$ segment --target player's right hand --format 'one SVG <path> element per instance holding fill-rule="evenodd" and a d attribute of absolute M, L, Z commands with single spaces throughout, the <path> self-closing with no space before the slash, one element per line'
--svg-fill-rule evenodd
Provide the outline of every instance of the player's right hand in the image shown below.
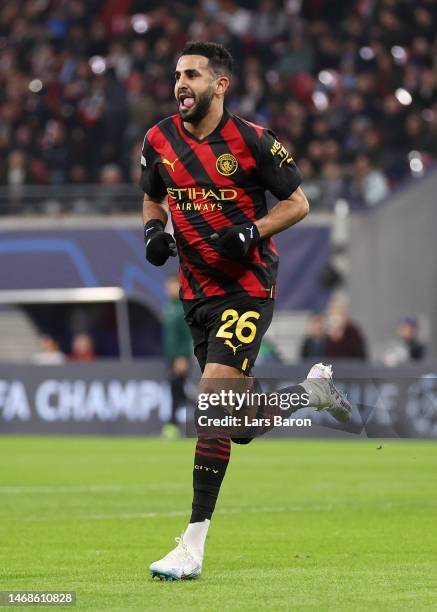
<path fill-rule="evenodd" d="M 260 235 L 257 226 L 253 223 L 246 223 L 246 224 L 226 226 L 210 236 L 210 239 L 214 241 L 223 248 L 227 256 L 231 259 L 240 259 L 246 256 L 250 249 L 260 241 Z"/>
<path fill-rule="evenodd" d="M 164 231 L 164 224 L 159 219 L 155 219 L 148 221 L 144 227 L 145 249 L 145 257 L 150 263 L 156 266 L 162 266 L 170 256 L 176 256 L 177 252 L 176 243 L 172 235 Z"/>

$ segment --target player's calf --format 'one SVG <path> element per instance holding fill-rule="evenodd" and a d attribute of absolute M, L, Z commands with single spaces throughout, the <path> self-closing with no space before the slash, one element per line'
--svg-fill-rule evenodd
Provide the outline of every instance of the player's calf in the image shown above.
<path fill-rule="evenodd" d="M 332 366 L 318 363 L 311 368 L 305 381 L 298 385 L 280 390 L 270 395 L 275 395 L 286 392 L 302 399 L 301 403 L 287 409 L 283 410 L 272 402 L 268 401 L 264 405 L 260 405 L 258 409 L 258 420 L 269 424 L 248 428 L 244 435 L 236 435 L 231 438 L 234 443 L 241 444 L 249 444 L 254 438 L 265 434 L 273 429 L 274 417 L 279 416 L 287 418 L 299 409 L 311 407 L 318 411 L 327 411 L 339 422 L 346 423 L 351 419 L 352 408 L 346 397 L 335 387 L 332 378 Z"/>

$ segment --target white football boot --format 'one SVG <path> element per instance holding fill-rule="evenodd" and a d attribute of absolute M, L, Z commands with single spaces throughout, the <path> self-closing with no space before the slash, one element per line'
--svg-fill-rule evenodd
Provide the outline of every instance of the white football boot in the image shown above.
<path fill-rule="evenodd" d="M 162 580 L 176 580 L 191 579 L 201 574 L 202 568 L 202 555 L 192 547 L 189 547 L 184 540 L 184 533 L 181 536 L 176 538 L 177 546 L 164 557 L 162 559 L 151 564 L 149 569 L 153 577 L 158 577 Z"/>
<path fill-rule="evenodd" d="M 351 419 L 352 411 L 352 407 L 345 396 L 335 388 L 332 378 L 332 366 L 319 363 L 313 366 L 310 370 L 305 381 L 299 384 L 304 387 L 309 396 L 309 406 L 319 411 L 327 411 L 337 420 L 342 423 L 346 423 Z"/>

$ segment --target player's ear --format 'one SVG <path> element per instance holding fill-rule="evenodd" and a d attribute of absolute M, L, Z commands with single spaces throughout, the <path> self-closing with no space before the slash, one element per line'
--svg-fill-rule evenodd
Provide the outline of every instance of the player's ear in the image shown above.
<path fill-rule="evenodd" d="M 216 94 L 220 95 L 224 95 L 229 87 L 230 83 L 230 78 L 224 75 L 222 75 L 217 79 L 216 86 Z"/>

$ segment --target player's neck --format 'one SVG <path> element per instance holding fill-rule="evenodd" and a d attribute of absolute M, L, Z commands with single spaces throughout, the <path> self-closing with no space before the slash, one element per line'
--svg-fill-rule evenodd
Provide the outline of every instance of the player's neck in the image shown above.
<path fill-rule="evenodd" d="M 206 116 L 197 124 L 185 122 L 183 124 L 185 129 L 199 140 L 202 140 L 211 134 L 219 124 L 223 116 L 224 110 L 223 105 L 216 107 L 212 105 L 210 110 Z"/>

